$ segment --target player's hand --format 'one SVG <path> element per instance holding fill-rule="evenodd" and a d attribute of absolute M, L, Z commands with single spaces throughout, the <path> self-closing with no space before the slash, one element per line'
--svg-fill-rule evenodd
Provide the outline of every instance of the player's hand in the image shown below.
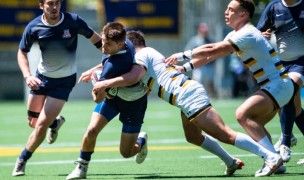
<path fill-rule="evenodd" d="M 184 73 L 184 69 L 183 66 L 181 66 L 175 65 L 174 68 L 182 73 Z"/>
<path fill-rule="evenodd" d="M 42 81 L 36 77 L 34 76 L 29 76 L 25 78 L 25 81 L 28 87 L 32 90 L 38 90 L 40 88 L 39 85 L 40 83 L 41 85 Z"/>
<path fill-rule="evenodd" d="M 178 53 L 174 54 L 164 60 L 164 62 L 168 65 L 173 65 L 178 64 L 177 54 Z"/>
<path fill-rule="evenodd" d="M 93 71 L 90 69 L 90 70 L 83 72 L 80 77 L 78 81 L 78 83 L 84 82 L 88 83 L 91 79 L 91 76 Z"/>
<path fill-rule="evenodd" d="M 272 36 L 271 29 L 268 29 L 264 32 L 262 32 L 262 35 L 269 40 L 271 39 L 271 34 Z"/>
<path fill-rule="evenodd" d="M 98 81 L 100 82 L 96 82 L 93 87 L 93 91 L 95 94 L 106 90 L 107 87 L 105 81 Z"/>
<path fill-rule="evenodd" d="M 92 92 L 92 97 L 94 102 L 99 103 L 103 101 L 106 96 L 106 92 L 105 91 L 101 91 L 96 93 L 93 91 Z"/>

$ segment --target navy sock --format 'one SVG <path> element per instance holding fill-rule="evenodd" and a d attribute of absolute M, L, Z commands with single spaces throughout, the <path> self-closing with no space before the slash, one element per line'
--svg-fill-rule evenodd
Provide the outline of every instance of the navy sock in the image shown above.
<path fill-rule="evenodd" d="M 291 143 L 290 139 L 291 137 L 293 125 L 295 121 L 295 111 L 294 98 L 292 98 L 289 102 L 289 103 L 282 107 L 281 112 L 280 121 L 283 135 L 282 144 L 286 145 L 286 146 L 290 147 Z"/>
<path fill-rule="evenodd" d="M 50 124 L 49 128 L 54 129 L 56 128 L 59 120 L 57 119 L 55 119 L 51 125 Z"/>
<path fill-rule="evenodd" d="M 86 152 L 80 151 L 80 158 L 84 160 L 89 161 L 91 160 L 91 154 L 92 156 L 93 152 Z"/>
<path fill-rule="evenodd" d="M 302 135 L 304 135 L 304 112 L 302 108 L 301 114 L 297 117 L 296 116 L 295 122 L 300 131 L 301 131 Z"/>
<path fill-rule="evenodd" d="M 145 139 L 141 137 L 137 139 L 137 143 L 141 145 L 141 147 L 145 145 Z"/>
<path fill-rule="evenodd" d="M 26 161 L 31 158 L 32 154 L 32 152 L 30 152 L 25 148 L 22 152 L 20 156 L 19 155 L 19 159 L 22 159 Z"/>

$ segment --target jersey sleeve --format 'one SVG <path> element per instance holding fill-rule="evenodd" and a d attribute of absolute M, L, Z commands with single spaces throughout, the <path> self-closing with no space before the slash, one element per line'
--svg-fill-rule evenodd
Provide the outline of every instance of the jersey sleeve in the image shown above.
<path fill-rule="evenodd" d="M 92 36 L 94 32 L 94 31 L 85 21 L 85 20 L 80 17 L 81 16 L 76 15 L 76 23 L 78 24 L 79 28 L 79 29 L 78 33 L 86 37 L 87 38 L 93 37 Z"/>
<path fill-rule="evenodd" d="M 272 17 L 274 13 L 273 4 L 274 3 L 269 3 L 265 9 L 264 10 L 262 14 L 256 27 L 258 27 L 256 28 L 262 32 L 266 31 L 268 29 L 273 29 L 274 23 L 273 24 L 273 19 Z"/>
<path fill-rule="evenodd" d="M 20 49 L 24 52 L 29 52 L 35 40 L 34 36 L 32 32 L 31 25 L 31 23 L 27 25 L 24 31 L 19 44 L 19 49 Z"/>

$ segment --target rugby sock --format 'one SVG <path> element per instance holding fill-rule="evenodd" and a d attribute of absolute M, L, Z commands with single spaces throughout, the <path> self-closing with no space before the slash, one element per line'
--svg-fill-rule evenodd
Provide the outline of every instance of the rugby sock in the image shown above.
<path fill-rule="evenodd" d="M 25 148 L 22 152 L 20 156 L 19 155 L 19 159 L 24 159 L 22 160 L 26 161 L 31 158 L 32 154 L 32 152 L 30 152 Z"/>
<path fill-rule="evenodd" d="M 80 158 L 86 161 L 90 161 L 91 159 L 91 154 L 92 156 L 93 152 L 88 152 L 80 151 Z"/>
<path fill-rule="evenodd" d="M 293 126 L 295 119 L 295 106 L 292 98 L 289 103 L 282 107 L 281 110 L 280 120 L 282 131 L 283 136 L 282 140 L 282 144 L 286 145 L 286 146 L 290 147 L 291 143 L 291 140 L 290 140 L 292 132 Z"/>
<path fill-rule="evenodd" d="M 205 135 L 205 139 L 201 145 L 202 148 L 219 157 L 224 161 L 227 166 L 231 166 L 233 163 L 233 157 L 228 154 L 217 141 L 213 138 L 209 136 Z"/>
<path fill-rule="evenodd" d="M 59 120 L 57 119 L 55 119 L 51 125 L 50 124 L 49 128 L 54 129 L 56 128 Z"/>
<path fill-rule="evenodd" d="M 269 139 L 267 135 L 265 136 L 259 141 L 258 140 L 258 144 L 259 144 L 268 150 L 274 153 L 276 153 L 275 149 L 273 145 Z"/>
<path fill-rule="evenodd" d="M 299 116 L 296 117 L 295 122 L 300 131 L 301 131 L 302 135 L 304 135 L 304 113 L 303 108 Z"/>
<path fill-rule="evenodd" d="M 144 144 L 145 146 L 145 139 L 141 137 L 140 137 L 138 138 L 137 139 L 137 143 L 141 145 L 141 148 Z"/>
<path fill-rule="evenodd" d="M 251 138 L 249 136 L 239 132 L 236 137 L 235 143 L 234 145 L 239 148 L 253 153 L 261 157 L 265 160 L 269 156 L 271 152 L 269 151 L 265 148 L 256 142 Z"/>

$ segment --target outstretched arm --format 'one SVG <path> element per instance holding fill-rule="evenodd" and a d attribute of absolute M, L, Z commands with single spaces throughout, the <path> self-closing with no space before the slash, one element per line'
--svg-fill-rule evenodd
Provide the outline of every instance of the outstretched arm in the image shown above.
<path fill-rule="evenodd" d="M 175 64 L 183 59 L 185 60 L 189 59 L 189 62 L 188 62 L 183 65 L 182 72 L 192 70 L 192 69 L 200 67 L 218 58 L 220 58 L 230 54 L 234 52 L 235 50 L 231 44 L 227 41 L 220 41 L 222 42 L 208 44 L 200 46 L 192 50 L 190 54 L 188 50 L 182 53 L 180 53 L 174 54 L 164 61 L 168 64 Z"/>
<path fill-rule="evenodd" d="M 106 89 L 112 87 L 123 87 L 130 86 L 136 83 L 145 75 L 146 71 L 146 70 L 143 66 L 136 64 L 134 65 L 133 65 L 131 70 L 129 72 L 117 77 L 97 82 L 94 86 L 93 91 L 95 93 L 103 92 Z"/>

